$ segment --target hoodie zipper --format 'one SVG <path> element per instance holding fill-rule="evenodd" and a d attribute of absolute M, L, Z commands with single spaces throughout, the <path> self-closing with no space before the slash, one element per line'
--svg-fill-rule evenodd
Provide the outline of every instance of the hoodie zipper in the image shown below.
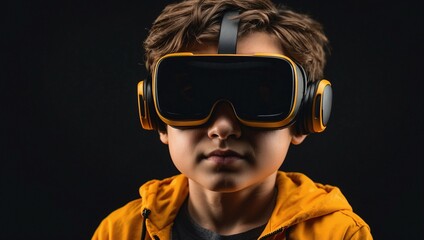
<path fill-rule="evenodd" d="M 144 240 L 146 235 L 146 221 L 151 212 L 152 211 L 146 208 L 144 208 L 142 212 L 143 219 L 142 226 L 141 240 Z"/>

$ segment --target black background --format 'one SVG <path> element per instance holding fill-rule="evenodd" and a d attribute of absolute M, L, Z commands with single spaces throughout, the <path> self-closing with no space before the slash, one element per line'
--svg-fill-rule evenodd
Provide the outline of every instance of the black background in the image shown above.
<path fill-rule="evenodd" d="M 1 239 L 89 239 L 100 221 L 110 212 L 138 196 L 138 187 L 148 179 L 167 177 L 177 172 L 169 159 L 167 147 L 161 144 L 156 133 L 142 130 L 138 120 L 136 100 L 136 83 L 145 76 L 141 43 L 154 19 L 168 1 L 107 2 L 102 1 L 33 1 L 8 1 L 2 5 L 2 21 L 1 122 Z M 387 2 L 383 1 L 303 1 L 288 0 L 284 3 L 321 21 L 331 41 L 332 51 L 325 73 L 335 91 L 332 117 L 325 133 L 309 136 L 302 145 L 291 148 L 282 170 L 304 172 L 317 181 L 339 186 L 357 213 L 370 224 L 375 239 L 422 239 L 423 235 L 423 138 L 423 68 L 423 3 L 418 1 Z"/>

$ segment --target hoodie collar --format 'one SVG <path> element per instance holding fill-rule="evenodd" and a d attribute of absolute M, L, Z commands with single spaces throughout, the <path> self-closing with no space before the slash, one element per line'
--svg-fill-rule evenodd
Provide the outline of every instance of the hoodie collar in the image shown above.
<path fill-rule="evenodd" d="M 278 227 L 284 226 L 288 227 L 312 218 L 318 217 L 340 210 L 346 209 L 350 210 L 352 209 L 347 200 L 341 192 L 339 188 L 333 186 L 316 183 L 305 175 L 300 173 L 293 173 L 279 172 L 276 181 L 278 192 L 276 205 L 273 212 L 267 227 L 274 229 Z"/>
<path fill-rule="evenodd" d="M 352 209 L 348 202 L 341 192 L 337 187 L 315 183 L 305 175 L 300 173 L 294 173 L 278 172 L 276 186 L 278 191 L 276 204 L 271 217 L 266 227 L 264 232 L 271 232 L 285 227 L 289 227 L 309 219 L 325 215 L 340 210 L 350 210 Z M 188 195 L 188 181 L 186 177 L 180 174 L 163 180 L 152 180 L 143 185 L 139 191 L 143 200 L 141 211 L 146 208 L 151 210 L 147 223 L 150 233 L 164 234 L 165 231 L 169 232 L 181 206 L 184 202 Z"/>
<path fill-rule="evenodd" d="M 175 218 L 181 206 L 185 200 L 188 194 L 188 182 L 186 177 L 180 174 L 172 177 L 161 180 L 152 180 L 143 185 L 139 190 L 142 199 L 141 211 L 148 209 L 151 211 L 148 217 L 147 226 L 152 233 L 170 229 Z"/>

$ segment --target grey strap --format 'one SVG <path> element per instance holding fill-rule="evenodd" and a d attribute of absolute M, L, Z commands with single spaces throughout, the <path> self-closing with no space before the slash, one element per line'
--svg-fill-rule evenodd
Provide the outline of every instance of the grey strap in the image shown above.
<path fill-rule="evenodd" d="M 221 54 L 234 54 L 236 53 L 237 43 L 237 37 L 238 31 L 239 19 L 232 19 L 240 14 L 239 13 L 238 11 L 229 11 L 224 14 L 221 24 L 219 39 L 218 46 L 218 53 Z"/>

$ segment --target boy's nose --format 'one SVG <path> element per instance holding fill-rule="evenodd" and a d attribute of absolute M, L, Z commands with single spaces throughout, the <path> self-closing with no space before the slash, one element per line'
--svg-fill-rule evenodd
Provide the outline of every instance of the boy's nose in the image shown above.
<path fill-rule="evenodd" d="M 240 123 L 235 114 L 233 108 L 229 102 L 222 101 L 217 104 L 213 110 L 212 115 L 209 121 L 208 128 L 208 135 L 211 139 L 213 138 L 217 138 L 220 140 L 225 140 L 231 137 L 238 138 L 241 136 L 241 128 Z"/>

